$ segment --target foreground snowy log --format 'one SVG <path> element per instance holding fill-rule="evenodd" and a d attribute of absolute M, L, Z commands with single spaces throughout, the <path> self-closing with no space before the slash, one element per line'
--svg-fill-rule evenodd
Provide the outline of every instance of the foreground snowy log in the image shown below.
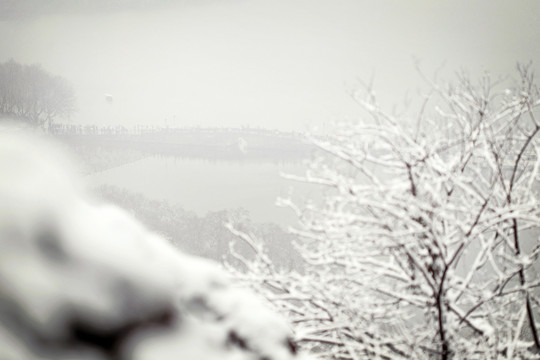
<path fill-rule="evenodd" d="M 98 205 L 85 196 L 81 182 L 71 175 L 62 154 L 41 140 L 20 136 L 2 128 L 0 137 L 0 359 L 292 359 L 298 357 L 287 325 L 261 305 L 254 295 L 234 287 L 216 264 L 179 253 L 161 238 L 151 233 L 122 210 L 108 205 Z"/>

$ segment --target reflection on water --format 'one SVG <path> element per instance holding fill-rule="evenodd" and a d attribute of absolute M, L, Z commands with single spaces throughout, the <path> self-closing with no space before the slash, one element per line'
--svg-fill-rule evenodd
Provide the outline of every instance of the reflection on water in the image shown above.
<path fill-rule="evenodd" d="M 283 179 L 279 173 L 303 174 L 305 168 L 301 162 L 292 163 L 276 162 L 230 162 L 183 158 L 161 157 L 151 157 L 88 176 L 88 181 L 91 186 L 110 185 L 122 187 L 130 191 L 141 193 L 152 199 L 165 200 L 186 210 L 195 212 L 199 215 L 203 215 L 210 211 L 215 211 L 238 208 L 243 208 L 249 211 L 253 222 L 273 222 L 282 225 L 291 225 L 295 223 L 295 216 L 291 210 L 275 206 L 275 201 L 278 196 L 286 196 L 290 194 L 297 199 L 308 198 L 315 188 Z"/>

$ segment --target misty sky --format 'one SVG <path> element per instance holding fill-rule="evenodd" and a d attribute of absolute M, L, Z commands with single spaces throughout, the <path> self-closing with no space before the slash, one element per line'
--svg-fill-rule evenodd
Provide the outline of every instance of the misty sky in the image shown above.
<path fill-rule="evenodd" d="M 418 58 L 427 73 L 431 73 L 444 62 L 447 75 L 464 67 L 473 75 L 486 68 L 494 74 L 511 74 L 517 61 L 533 61 L 537 73 L 540 68 L 540 1 L 440 1 L 418 0 L 399 1 L 325 0 L 185 0 L 61 1 L 0 0 L 0 62 L 12 58 L 21 63 L 41 63 L 46 70 L 71 80 L 78 98 L 78 110 L 71 122 L 122 125 L 147 124 L 186 126 L 243 126 L 304 130 L 309 126 L 353 116 L 360 112 L 348 94 L 358 83 L 358 79 L 368 80 L 374 75 L 376 90 L 384 104 L 400 103 L 406 90 L 414 97 L 419 80 L 414 68 L 414 57 Z M 112 105 L 106 101 L 104 94 L 111 94 L 114 99 Z"/>

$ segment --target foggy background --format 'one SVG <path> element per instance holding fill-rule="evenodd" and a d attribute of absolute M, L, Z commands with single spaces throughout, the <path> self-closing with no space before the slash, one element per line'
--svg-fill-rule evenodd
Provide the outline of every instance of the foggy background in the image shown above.
<path fill-rule="evenodd" d="M 537 295 L 538 213 L 536 174 L 529 171 L 538 154 L 533 152 L 539 129 L 532 107 L 540 104 L 527 71 L 516 74 L 516 63 L 532 63 L 530 70 L 540 71 L 540 1 L 527 1 L 199 0 L 0 0 L 0 159 L 0 249 L 0 321 L 0 357 L 22 359 L 70 357 L 85 359 L 125 359 L 131 351 L 142 359 L 164 359 L 183 354 L 192 359 L 265 358 L 288 360 L 301 359 L 290 328 L 271 312 L 260 311 L 258 300 L 230 287 L 223 266 L 243 281 L 264 280 L 264 286 L 248 285 L 261 294 L 269 283 L 270 299 L 290 301 L 299 330 L 301 342 L 316 334 L 314 349 L 345 358 L 331 346 L 360 350 L 367 343 L 407 358 L 400 345 L 423 348 L 425 343 L 441 344 L 441 359 L 448 359 L 446 332 L 463 344 L 484 345 L 463 326 L 473 318 L 488 352 L 511 358 L 513 348 L 529 346 L 523 340 L 537 339 L 532 360 L 540 351 L 539 337 L 523 328 L 525 312 L 521 296 Z M 398 111 L 422 99 L 426 86 L 415 66 L 430 78 L 439 73 L 438 85 L 457 80 L 456 72 L 464 71 L 473 82 L 486 72 L 523 82 L 521 88 L 503 91 L 494 101 L 496 125 L 484 129 L 487 100 L 466 86 L 441 102 L 466 108 L 448 116 L 429 104 L 439 116 L 417 127 L 418 140 L 408 141 L 406 126 L 346 127 L 332 135 L 334 123 L 365 115 L 351 94 L 363 84 L 372 85 L 385 112 Z M 499 231 L 508 244 L 512 218 L 514 243 L 499 253 L 507 279 L 497 272 L 484 289 L 484 266 L 475 263 L 496 253 Z M 394 280 L 403 281 L 403 299 L 380 302 L 379 288 L 395 291 Z M 452 197 L 445 184 L 467 184 L 453 202 L 430 201 L 431 194 Z M 447 300 L 471 309 L 464 317 L 442 316 Z M 479 226 L 495 239 L 468 246 Z M 479 307 L 513 292 L 516 300 L 495 302 L 495 312 Z M 456 249 L 452 259 L 438 251 L 440 238 Z M 385 187 L 364 187 L 372 171 Z M 431 238 L 423 235 L 429 224 L 444 224 Z M 464 134 L 455 147 L 443 145 L 459 130 Z M 529 111 L 532 133 L 517 123 Z M 425 327 L 416 332 L 417 314 L 426 311 Z M 412 261 L 407 246 L 417 243 L 418 265 Z M 491 149 L 475 144 L 477 134 L 486 135 Z M 395 323 L 399 333 L 412 326 L 405 342 L 392 331 Z M 149 327 L 165 330 L 153 343 Z M 421 190 L 418 197 L 413 172 L 418 170 Z M 506 174 L 507 160 L 515 159 L 512 175 Z M 416 268 L 432 277 L 422 284 Z M 220 266 L 188 255 L 193 254 L 220 262 Z M 438 330 L 433 325 L 435 304 L 438 308 Z M 476 120 L 480 132 L 465 131 Z M 463 282 L 452 267 L 471 277 Z M 496 329 L 483 320 L 501 319 Z M 497 215 L 493 225 L 483 209 Z M 527 223 L 519 232 L 516 218 Z M 343 265 L 344 282 L 336 281 Z M 72 98 L 76 97 L 76 111 L 71 112 Z M 242 256 L 255 253 L 253 263 Z M 378 325 L 381 337 L 370 334 Z M 373 211 L 369 201 L 383 206 Z M 363 210 L 375 218 L 364 220 Z M 70 154 L 73 164 L 61 160 Z M 532 298 L 537 316 L 538 298 Z"/>
<path fill-rule="evenodd" d="M 299 201 L 321 198 L 320 189 L 283 179 L 282 173 L 303 174 L 304 164 L 314 153 L 301 134 L 306 131 L 329 132 L 334 122 L 364 115 L 350 94 L 366 83 L 372 83 L 381 105 L 389 111 L 395 106 L 399 110 L 422 97 L 426 87 L 414 64 L 429 76 L 436 73 L 452 82 L 457 71 L 466 71 L 474 80 L 487 70 L 493 77 L 514 75 L 516 62 L 533 62 L 533 69 L 540 69 L 535 60 L 540 58 L 540 2 L 523 0 L 518 6 L 506 1 L 433 1 L 273 0 L 157 0 L 50 0 L 0 0 L 0 63 L 10 59 L 23 64 L 40 64 L 46 72 L 65 78 L 73 86 L 77 110 L 67 118 L 54 121 L 90 131 L 82 136 L 55 134 L 78 159 L 87 184 L 106 199 L 132 211 L 144 224 L 175 241 L 184 241 L 186 250 L 219 259 L 231 234 L 221 224 L 230 217 L 282 227 L 283 231 L 262 229 L 290 248 L 284 228 L 298 223 L 295 213 L 275 206 L 276 197 L 293 197 Z M 128 141 L 121 135 L 92 134 L 96 129 L 119 128 L 138 131 L 147 127 L 195 129 L 183 133 L 141 134 Z"/>
<path fill-rule="evenodd" d="M 246 126 L 288 130 L 306 130 L 310 127 L 356 115 L 358 108 L 348 94 L 358 85 L 358 79 L 369 82 L 372 78 L 382 105 L 400 104 L 407 91 L 409 96 L 416 94 L 419 77 L 414 68 L 414 58 L 420 59 L 422 70 L 431 75 L 441 64 L 449 75 L 462 68 L 474 74 L 486 69 L 496 76 L 512 73 L 517 61 L 526 62 L 540 58 L 540 3 L 536 1 L 409 1 L 309 0 L 144 1 L 140 0 L 106 1 L 61 0 L 53 1 L 27 0 L 22 1 L 0 0 L 0 62 L 11 58 L 20 63 L 41 63 L 47 71 L 66 78 L 73 84 L 77 98 L 77 110 L 70 120 L 76 124 L 121 125 L 152 124 L 163 126 Z M 112 105 L 105 101 L 104 94 L 111 94 L 114 100 Z"/>

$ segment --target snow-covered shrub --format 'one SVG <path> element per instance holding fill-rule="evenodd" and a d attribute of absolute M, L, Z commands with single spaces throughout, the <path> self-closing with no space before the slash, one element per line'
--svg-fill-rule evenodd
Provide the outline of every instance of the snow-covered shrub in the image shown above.
<path fill-rule="evenodd" d="M 476 85 L 461 76 L 455 85 L 441 86 L 435 82 L 417 116 L 401 118 L 382 111 L 370 89 L 358 100 L 369 116 L 358 121 L 339 124 L 334 134 L 312 138 L 323 154 L 312 161 L 305 176 L 289 176 L 294 180 L 320 185 L 324 191 L 323 202 L 311 201 L 302 206 L 289 199 L 281 199 L 281 204 L 297 212 L 300 227 L 293 231 L 298 237 L 298 249 L 305 262 L 303 273 L 283 272 L 275 268 L 256 238 L 237 232 L 254 250 L 255 257 L 237 259 L 244 265 L 235 269 L 237 276 L 263 295 L 291 320 L 301 345 L 326 358 L 343 359 L 537 359 L 539 354 L 540 283 L 538 279 L 540 244 L 539 154 L 540 144 L 539 94 L 529 68 L 520 66 L 517 84 L 507 89 L 485 77 Z"/>

